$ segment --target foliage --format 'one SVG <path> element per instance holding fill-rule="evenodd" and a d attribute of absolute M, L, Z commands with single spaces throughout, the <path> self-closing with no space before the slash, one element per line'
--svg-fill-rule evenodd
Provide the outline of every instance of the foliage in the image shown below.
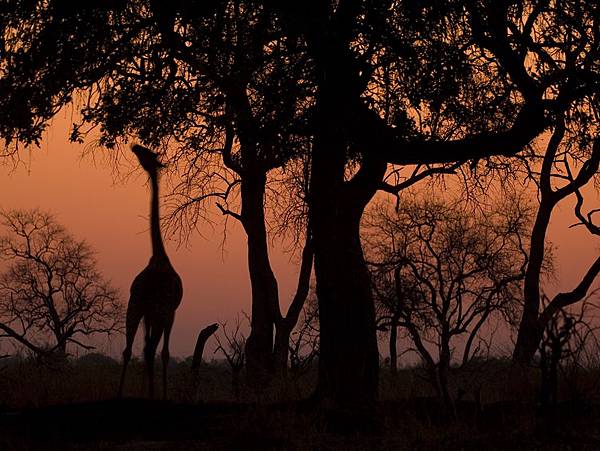
<path fill-rule="evenodd" d="M 380 327 L 403 327 L 414 351 L 419 355 L 432 378 L 432 384 L 442 390 L 453 355 L 462 366 L 490 351 L 491 343 L 485 337 L 493 327 L 491 323 L 494 318 L 512 323 L 517 320 L 521 285 L 527 263 L 527 253 L 521 239 L 528 229 L 530 220 L 527 206 L 519 199 L 510 199 L 492 208 L 471 208 L 456 200 L 438 201 L 407 196 L 395 211 L 386 202 L 375 205 L 365 223 L 365 240 L 374 279 L 374 287 L 381 312 L 379 320 Z"/>
<path fill-rule="evenodd" d="M 2 222 L 7 234 L 0 238 L 0 253 L 8 265 L 0 276 L 0 330 L 4 336 L 40 355 L 64 350 L 70 344 L 87 349 L 94 348 L 89 341 L 93 335 L 102 334 L 109 335 L 121 331 L 124 312 L 116 291 L 102 277 L 96 268 L 96 261 L 92 251 L 84 241 L 76 241 L 50 214 L 35 210 L 28 211 L 14 210 L 1 213 Z"/>

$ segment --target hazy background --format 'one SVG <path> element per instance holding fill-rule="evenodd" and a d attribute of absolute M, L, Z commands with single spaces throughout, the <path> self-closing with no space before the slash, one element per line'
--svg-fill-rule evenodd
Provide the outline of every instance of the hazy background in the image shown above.
<path fill-rule="evenodd" d="M 41 147 L 21 152 L 19 164 L 0 164 L 0 208 L 38 208 L 51 211 L 76 239 L 85 239 L 97 253 L 99 269 L 120 291 L 123 302 L 127 302 L 131 280 L 146 266 L 151 253 L 148 229 L 149 195 L 146 176 L 134 163 L 122 166 L 117 175 L 101 156 L 81 155 L 91 146 L 68 143 L 69 117 L 60 115 L 48 130 Z M 184 282 L 184 299 L 178 311 L 171 339 L 171 353 L 175 356 L 186 356 L 192 354 L 197 332 L 211 322 L 233 319 L 242 310 L 250 313 L 250 293 L 243 231 L 236 221 L 229 220 L 227 239 L 223 247 L 223 228 L 221 223 L 201 227 L 202 237 L 195 234 L 186 246 L 165 236 L 166 246 L 172 262 Z M 556 246 L 557 283 L 554 290 L 570 290 L 598 252 L 598 239 L 592 237 L 582 228 L 568 229 L 574 221 L 571 204 L 562 204 L 552 219 L 550 238 Z M 296 266 L 289 255 L 276 248 L 272 251 L 272 261 L 279 282 L 282 307 L 286 309 L 296 284 Z M 97 350 L 115 355 L 121 351 L 122 341 L 118 338 L 109 343 L 102 343 Z M 140 353 L 142 339 L 138 333 L 135 352 Z M 595 202 L 588 202 L 588 207 L 597 209 L 598 199 L 595 195 Z"/>

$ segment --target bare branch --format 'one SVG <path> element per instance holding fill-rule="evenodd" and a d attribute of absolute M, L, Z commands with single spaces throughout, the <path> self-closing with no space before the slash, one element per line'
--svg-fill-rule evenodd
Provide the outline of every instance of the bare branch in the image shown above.
<path fill-rule="evenodd" d="M 221 211 L 223 215 L 228 215 L 241 222 L 243 222 L 242 220 L 242 216 L 238 213 L 232 211 L 225 207 L 221 204 L 220 203 L 216 203 L 216 205 Z"/>

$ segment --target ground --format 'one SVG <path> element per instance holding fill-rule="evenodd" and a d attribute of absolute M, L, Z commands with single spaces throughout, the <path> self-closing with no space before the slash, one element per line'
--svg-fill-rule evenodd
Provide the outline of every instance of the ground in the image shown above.
<path fill-rule="evenodd" d="M 482 386 L 477 397 L 468 391 L 449 413 L 427 390 L 417 370 L 404 370 L 392 380 L 382 371 L 381 400 L 368 418 L 351 418 L 345 413 L 326 411 L 306 400 L 314 383 L 313 375 L 307 374 L 299 378 L 291 377 L 287 385 L 278 389 L 278 395 L 233 399 L 227 368 L 220 363 L 203 366 L 197 388 L 191 378 L 189 362 L 173 362 L 169 387 L 171 401 L 155 401 L 144 399 L 143 366 L 135 361 L 126 387 L 127 399 L 115 399 L 119 370 L 118 362 L 96 356 L 53 367 L 41 366 L 33 360 L 19 359 L 4 363 L 0 370 L 0 450 L 17 451 L 33 449 L 52 450 L 342 450 L 415 450 L 600 450 L 600 401 L 591 387 L 596 386 L 598 372 L 580 376 L 576 386 L 566 386 L 560 402 L 553 410 L 543 409 L 536 403 L 532 386 L 523 379 L 506 379 L 507 370 L 499 363 L 492 363 L 470 386 Z M 507 393 L 518 393 L 519 388 L 523 394 L 509 399 Z M 586 396 L 574 396 L 585 388 Z"/>
<path fill-rule="evenodd" d="M 527 405 L 507 404 L 487 405 L 482 412 L 475 412 L 473 404 L 464 403 L 456 418 L 443 418 L 435 408 L 436 400 L 379 403 L 376 424 L 372 430 L 359 432 L 350 430 L 329 432 L 324 414 L 302 403 L 268 405 L 215 403 L 190 405 L 139 399 L 126 399 L 89 402 L 3 412 L 0 416 L 0 450 L 42 449 L 47 450 L 287 450 L 319 449 L 326 450 L 483 450 L 600 450 L 600 409 L 594 405 L 561 406 L 560 412 L 553 415 L 531 410 Z"/>

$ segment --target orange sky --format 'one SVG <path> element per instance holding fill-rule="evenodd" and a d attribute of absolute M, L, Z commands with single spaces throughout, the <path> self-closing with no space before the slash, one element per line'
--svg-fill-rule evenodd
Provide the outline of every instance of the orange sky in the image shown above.
<path fill-rule="evenodd" d="M 110 167 L 101 163 L 102 159 L 80 158 L 85 146 L 67 143 L 67 117 L 58 117 L 50 128 L 40 149 L 33 149 L 30 155 L 22 152 L 22 162 L 15 168 L 11 165 L 0 166 L 0 208 L 41 208 L 53 212 L 61 223 L 77 238 L 84 239 L 96 250 L 101 271 L 120 291 L 124 303 L 126 303 L 131 281 L 146 264 L 150 255 L 150 245 L 147 221 L 149 206 L 149 195 L 144 174 L 138 170 L 124 181 L 116 181 Z M 245 251 L 245 237 L 236 221 L 230 221 L 227 242 L 222 250 L 222 228 L 205 226 L 201 229 L 205 238 L 194 237 L 187 247 L 178 247 L 176 242 L 168 241 L 167 246 L 172 261 L 184 282 L 184 300 L 178 311 L 172 337 L 172 354 L 176 356 L 191 355 L 198 331 L 209 323 L 222 320 L 231 320 L 240 310 L 250 311 L 250 296 Z M 560 284 L 557 289 L 571 289 L 577 278 L 598 253 L 598 240 L 591 237 L 581 228 L 568 229 L 568 225 L 573 222 L 572 212 L 568 205 L 563 205 L 554 216 L 550 237 L 557 247 L 556 260 Z M 295 285 L 296 268 L 290 261 L 290 256 L 274 248 L 273 263 L 280 284 L 282 305 L 290 301 Z M 111 344 L 106 344 L 100 350 L 116 354 L 120 352 L 121 340 L 116 340 Z M 135 352 L 140 353 L 142 337 L 138 335 Z M 127 174 L 134 166 L 123 170 Z"/>
<path fill-rule="evenodd" d="M 144 173 L 138 169 L 125 181 L 118 181 L 108 165 L 102 165 L 102 159 L 80 158 L 85 146 L 68 143 L 66 121 L 58 117 L 50 128 L 40 149 L 35 148 L 29 153 L 21 153 L 22 162 L 15 168 L 11 165 L 0 166 L 0 208 L 39 208 L 51 211 L 64 226 L 77 238 L 86 240 L 96 252 L 100 270 L 120 291 L 124 303 L 127 302 L 131 281 L 147 264 L 151 251 L 147 220 L 149 212 L 149 191 Z M 184 299 L 178 310 L 171 340 L 171 354 L 177 356 L 191 355 L 199 330 L 214 321 L 233 320 L 239 310 L 250 312 L 250 293 L 245 250 L 245 238 L 238 224 L 230 220 L 225 248 L 221 246 L 223 238 L 221 226 L 202 228 L 203 237 L 194 237 L 187 246 L 178 246 L 177 242 L 166 240 L 167 249 L 174 266 L 182 278 L 184 286 Z M 290 256 L 274 250 L 273 265 L 279 279 L 282 303 L 290 301 L 295 284 L 295 266 L 290 263 Z M 116 340 L 100 350 L 120 354 L 121 340 Z M 139 333 L 134 351 L 140 353 L 142 340 Z M 126 174 L 133 169 L 133 165 L 123 170 Z"/>

